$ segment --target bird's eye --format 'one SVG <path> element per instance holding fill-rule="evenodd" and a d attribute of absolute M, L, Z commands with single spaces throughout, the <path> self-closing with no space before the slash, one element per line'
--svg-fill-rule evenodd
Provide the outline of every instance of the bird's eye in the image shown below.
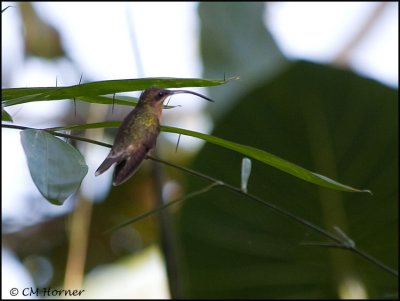
<path fill-rule="evenodd" d="M 159 97 L 162 97 L 164 94 L 164 92 L 160 91 L 158 94 Z"/>

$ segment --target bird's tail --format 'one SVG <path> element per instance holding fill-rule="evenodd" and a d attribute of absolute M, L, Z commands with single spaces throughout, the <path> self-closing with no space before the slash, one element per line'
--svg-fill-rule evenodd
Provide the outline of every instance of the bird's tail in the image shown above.
<path fill-rule="evenodd" d="M 138 168 L 140 164 L 146 156 L 150 149 L 143 145 L 142 147 L 138 148 L 136 152 L 122 161 L 118 162 L 118 163 L 115 168 L 114 172 L 113 181 L 113 185 L 116 186 L 121 184 L 128 180 L 136 171 Z"/>
<path fill-rule="evenodd" d="M 106 158 L 96 171 L 95 174 L 95 176 L 101 175 L 104 172 L 110 168 L 113 164 L 117 162 L 116 158 Z"/>

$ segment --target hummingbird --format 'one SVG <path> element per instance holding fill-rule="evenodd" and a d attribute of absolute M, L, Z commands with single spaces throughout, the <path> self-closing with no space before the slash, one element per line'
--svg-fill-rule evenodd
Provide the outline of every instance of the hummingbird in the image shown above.
<path fill-rule="evenodd" d="M 126 182 L 136 171 L 149 152 L 155 147 L 157 138 L 160 132 L 160 119 L 162 114 L 163 104 L 164 100 L 168 97 L 177 94 L 185 93 L 195 95 L 212 102 L 212 100 L 200 94 L 186 90 L 170 90 L 152 87 L 145 90 L 141 93 L 138 103 L 134 109 L 123 120 L 115 138 L 114 143 L 107 157 L 99 167 L 95 173 L 96 176 L 100 175 L 111 167 L 116 162 L 116 166 L 113 175 L 113 185 L 116 186 Z"/>

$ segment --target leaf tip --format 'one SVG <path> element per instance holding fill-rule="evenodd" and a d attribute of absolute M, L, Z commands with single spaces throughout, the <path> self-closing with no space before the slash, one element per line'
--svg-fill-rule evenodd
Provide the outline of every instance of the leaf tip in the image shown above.
<path fill-rule="evenodd" d="M 372 196 L 374 196 L 371 190 L 365 189 L 367 190 L 362 190 L 359 192 L 367 193 L 371 195 Z"/>
<path fill-rule="evenodd" d="M 225 81 L 228 82 L 234 80 L 240 80 L 240 76 L 235 76 L 230 78 L 229 78 Z"/>

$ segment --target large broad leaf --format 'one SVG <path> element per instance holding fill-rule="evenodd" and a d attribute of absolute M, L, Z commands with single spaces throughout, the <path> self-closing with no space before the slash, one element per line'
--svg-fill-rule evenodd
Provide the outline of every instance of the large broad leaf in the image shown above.
<path fill-rule="evenodd" d="M 84 177 L 88 173 L 88 168 L 81 154 L 71 145 L 63 141 L 44 131 L 28 129 L 21 132 L 21 142 L 27 158 L 28 165 L 33 181 L 42 195 L 53 204 L 61 205 L 66 199 L 78 189 Z"/>
<path fill-rule="evenodd" d="M 345 193 L 316 187 L 254 161 L 248 191 L 334 233 L 333 227 L 338 226 L 362 249 L 392 268 L 397 267 L 398 247 L 398 112 L 397 91 L 345 71 L 303 62 L 295 63 L 278 77 L 253 89 L 239 100 L 237 105 L 216 126 L 213 135 L 270 151 L 291 161 L 356 187 L 369 187 L 375 195 Z M 178 225 L 181 244 L 182 277 L 185 297 L 206 298 L 334 298 L 345 296 L 346 288 L 355 289 L 373 298 L 396 296 L 399 279 L 353 253 L 339 249 L 310 246 L 309 242 L 318 244 L 329 242 L 327 238 L 240 195 L 218 188 L 184 203 Z M 207 143 L 194 165 L 194 169 L 240 187 L 240 169 L 242 156 Z M 188 186 L 188 191 L 194 191 L 205 184 L 194 178 Z"/>

